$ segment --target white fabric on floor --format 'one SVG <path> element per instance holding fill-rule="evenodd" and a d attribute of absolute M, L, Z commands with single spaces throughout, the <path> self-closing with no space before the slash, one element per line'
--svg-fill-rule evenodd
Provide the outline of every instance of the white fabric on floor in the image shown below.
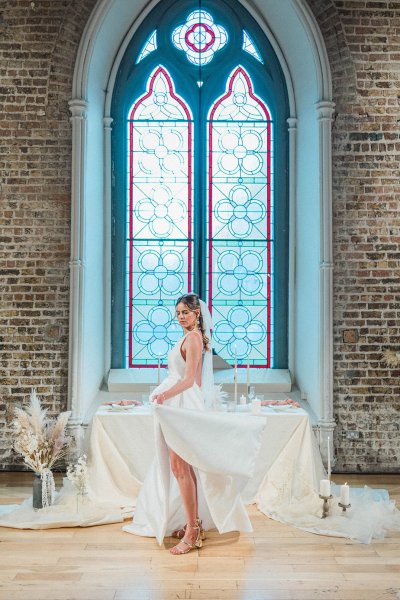
<path fill-rule="evenodd" d="M 123 513 L 119 507 L 96 501 L 89 497 L 77 497 L 69 480 L 64 479 L 62 489 L 56 496 L 55 503 L 51 506 L 35 511 L 32 506 L 32 497 L 28 498 L 20 505 L 12 505 L 0 506 L 0 526 L 21 529 L 45 529 L 67 527 L 83 527 L 108 524 L 123 521 L 124 517 Z"/>

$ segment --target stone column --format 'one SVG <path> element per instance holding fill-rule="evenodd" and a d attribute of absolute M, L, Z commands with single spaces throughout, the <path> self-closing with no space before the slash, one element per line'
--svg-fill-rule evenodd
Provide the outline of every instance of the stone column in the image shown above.
<path fill-rule="evenodd" d="M 295 371 L 295 355 L 296 325 L 295 309 L 296 303 L 295 280 L 296 258 L 296 182 L 297 170 L 296 166 L 297 146 L 297 119 L 293 117 L 287 118 L 289 142 L 289 282 L 288 289 L 289 293 L 288 308 L 288 367 L 291 374 L 293 375 Z"/>
<path fill-rule="evenodd" d="M 333 441 L 333 431 L 335 427 L 333 415 L 333 273 L 332 226 L 332 174 L 331 157 L 332 139 L 331 130 L 335 104 L 330 101 L 322 101 L 316 104 L 319 124 L 320 160 L 320 237 L 321 241 L 320 254 L 320 367 L 321 413 L 319 422 L 322 457 L 326 460 L 327 450 L 327 438 L 330 438 L 332 464 L 334 464 Z"/>
<path fill-rule="evenodd" d="M 112 218 L 111 203 L 112 170 L 111 151 L 111 141 L 112 125 L 113 119 L 110 117 L 104 117 L 103 121 L 104 129 L 104 287 L 104 345 L 104 374 L 107 378 L 111 365 L 111 304 L 112 300 L 111 277 L 111 272 L 112 268 L 111 261 Z"/>
<path fill-rule="evenodd" d="M 72 126 L 72 174 L 71 197 L 71 241 L 70 270 L 70 304 L 69 327 L 69 360 L 68 383 L 68 409 L 73 411 L 68 425 L 73 432 L 77 434 L 83 419 L 80 393 L 80 380 L 82 364 L 83 299 L 84 291 L 84 229 L 85 225 L 84 214 L 84 166 L 86 146 L 86 119 L 87 103 L 81 99 L 74 99 L 69 102 L 71 115 L 70 119 Z"/>

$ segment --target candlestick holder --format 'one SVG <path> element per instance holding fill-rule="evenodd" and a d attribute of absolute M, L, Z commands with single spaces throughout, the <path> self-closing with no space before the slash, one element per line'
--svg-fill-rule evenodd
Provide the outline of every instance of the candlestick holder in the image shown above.
<path fill-rule="evenodd" d="M 351 503 L 347 504 L 344 504 L 340 502 L 338 502 L 338 504 L 342 509 L 342 514 L 343 516 L 345 512 L 346 514 L 346 510 L 351 507 Z"/>
<path fill-rule="evenodd" d="M 332 493 L 330 496 L 324 496 L 320 494 L 319 495 L 320 499 L 323 499 L 323 508 L 322 517 L 320 518 L 325 518 L 328 516 L 329 512 L 329 499 L 330 501 L 333 497 Z"/>

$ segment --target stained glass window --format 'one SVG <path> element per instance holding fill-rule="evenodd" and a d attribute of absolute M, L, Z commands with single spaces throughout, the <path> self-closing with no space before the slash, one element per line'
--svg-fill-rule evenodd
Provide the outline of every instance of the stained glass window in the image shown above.
<path fill-rule="evenodd" d="M 152 32 L 152 33 L 147 40 L 142 49 L 136 61 L 137 64 L 144 58 L 152 52 L 156 50 L 157 48 L 157 34 L 156 30 Z"/>
<path fill-rule="evenodd" d="M 213 341 L 216 352 L 232 365 L 236 354 L 241 368 L 249 361 L 252 368 L 287 368 L 288 227 L 287 136 L 288 101 L 284 75 L 273 49 L 258 24 L 237 0 L 163 0 L 153 8 L 129 43 L 117 73 L 112 104 L 112 200 L 113 222 L 112 259 L 112 364 L 113 368 L 156 367 L 160 356 L 165 365 L 167 352 L 183 333 L 175 318 L 175 301 L 182 294 L 193 291 L 208 302 L 214 320 Z"/>
<path fill-rule="evenodd" d="M 244 30 L 243 31 L 243 42 L 242 49 L 247 52 L 251 55 L 257 60 L 261 63 L 263 64 L 263 61 L 261 56 L 254 43 L 248 33 Z"/>
<path fill-rule="evenodd" d="M 214 343 L 217 352 L 226 359 L 247 359 L 252 366 L 269 367 L 273 358 L 271 341 L 273 337 L 273 237 L 272 122 L 268 107 L 253 91 L 253 84 L 247 72 L 239 65 L 228 78 L 225 94 L 216 101 L 210 110 L 208 124 L 208 275 L 207 288 L 208 304 L 213 307 Z"/>
<path fill-rule="evenodd" d="M 205 65 L 211 61 L 215 52 L 223 48 L 227 42 L 228 38 L 227 32 L 222 26 L 215 24 L 211 14 L 203 10 L 198 10 L 189 14 L 186 20 L 185 24 L 181 25 L 174 30 L 172 36 L 172 41 L 176 48 L 185 51 L 188 60 L 196 65 Z"/>
<path fill-rule="evenodd" d="M 156 363 L 158 356 L 164 356 L 180 334 L 173 316 L 174 299 L 192 287 L 192 116 L 189 108 L 183 99 L 176 94 L 172 77 L 166 69 L 159 65 L 149 78 L 146 92 L 133 104 L 128 121 L 128 167 L 127 267 L 126 301 L 128 306 L 126 328 L 128 352 L 128 366 L 145 366 Z"/>

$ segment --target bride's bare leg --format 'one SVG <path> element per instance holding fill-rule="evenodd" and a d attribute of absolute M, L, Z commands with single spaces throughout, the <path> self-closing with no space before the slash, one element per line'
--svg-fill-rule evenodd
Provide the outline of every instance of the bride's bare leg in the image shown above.
<path fill-rule="evenodd" d="M 197 493 L 197 484 L 195 475 L 192 466 L 190 465 L 174 452 L 170 448 L 169 453 L 170 455 L 171 469 L 178 483 L 183 503 L 187 524 L 184 539 L 189 543 L 193 543 L 197 536 L 198 530 L 193 528 L 193 524 L 195 523 L 198 516 Z"/>
<path fill-rule="evenodd" d="M 196 499 L 196 507 L 197 513 L 198 513 L 198 504 L 197 485 L 197 479 L 192 466 L 190 464 L 190 472 L 192 479 L 194 483 Z M 197 514 L 196 518 L 197 518 L 198 514 Z"/>
<path fill-rule="evenodd" d="M 172 533 L 172 537 L 175 537 L 179 539 L 183 538 L 185 534 L 186 524 L 184 526 L 176 530 Z M 196 506 L 198 507 L 197 485 L 197 479 L 193 468 L 190 464 L 190 473 L 192 477 L 194 483 L 196 495 Z M 204 540 L 204 531 L 202 534 Z"/>
<path fill-rule="evenodd" d="M 191 466 L 173 451 L 169 449 L 171 465 L 171 469 L 178 483 L 180 490 L 186 516 L 187 524 L 191 526 L 197 518 L 197 487 L 195 481 L 195 475 Z"/>

